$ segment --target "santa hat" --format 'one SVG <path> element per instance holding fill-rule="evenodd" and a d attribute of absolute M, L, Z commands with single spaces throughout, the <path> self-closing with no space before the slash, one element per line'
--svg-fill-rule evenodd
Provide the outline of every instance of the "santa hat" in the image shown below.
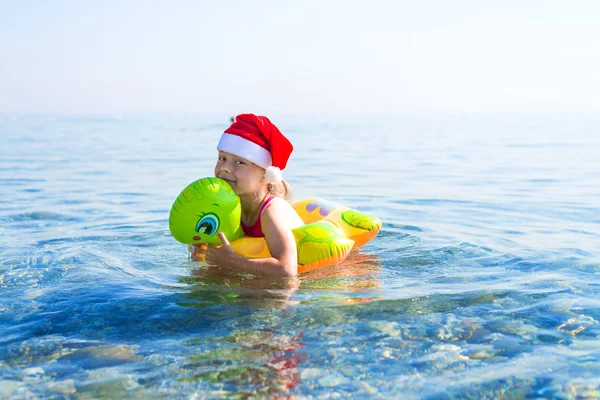
<path fill-rule="evenodd" d="M 286 165 L 293 148 L 291 143 L 267 117 L 250 114 L 240 114 L 235 119 L 231 126 L 225 130 L 217 146 L 218 150 L 230 153 L 245 159 L 265 169 L 265 179 L 270 183 L 278 183 L 282 181 L 282 171 Z"/>

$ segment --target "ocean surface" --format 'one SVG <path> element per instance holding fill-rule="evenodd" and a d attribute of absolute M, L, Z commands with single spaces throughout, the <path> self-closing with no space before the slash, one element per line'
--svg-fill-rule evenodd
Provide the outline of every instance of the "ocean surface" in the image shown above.
<path fill-rule="evenodd" d="M 189 260 L 186 247 L 170 237 L 167 215 L 178 192 L 196 179 L 212 175 L 218 138 L 229 123 L 230 115 L 134 116 L 93 116 L 1 114 L 0 125 L 0 398 L 20 399 L 285 398 L 519 399 L 523 398 L 584 399 L 600 397 L 600 115 L 581 114 L 368 116 L 288 115 L 270 116 L 296 147 L 284 176 L 294 188 L 295 198 L 320 197 L 378 216 L 384 223 L 380 234 L 343 264 L 302 275 L 299 281 L 278 281 L 220 271 Z"/>

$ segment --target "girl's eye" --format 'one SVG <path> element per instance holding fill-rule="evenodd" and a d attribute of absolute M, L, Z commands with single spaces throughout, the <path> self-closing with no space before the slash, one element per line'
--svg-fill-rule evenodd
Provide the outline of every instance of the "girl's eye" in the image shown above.
<path fill-rule="evenodd" d="M 238 160 L 237 159 L 236 164 L 244 165 L 246 163 L 244 161 Z"/>
<path fill-rule="evenodd" d="M 220 224 L 219 220 L 218 215 L 211 213 L 205 215 L 200 218 L 196 225 L 195 231 L 199 233 L 211 236 L 215 234 L 218 229 Z"/>

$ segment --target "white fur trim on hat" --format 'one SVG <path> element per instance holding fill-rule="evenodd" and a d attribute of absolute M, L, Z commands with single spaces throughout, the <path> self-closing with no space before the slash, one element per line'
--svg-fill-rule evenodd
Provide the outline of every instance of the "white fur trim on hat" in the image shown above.
<path fill-rule="evenodd" d="M 236 135 L 223 133 L 217 146 L 217 150 L 230 153 L 247 160 L 261 167 L 266 169 L 272 165 L 272 158 L 270 152 L 256 143 Z"/>
<path fill-rule="evenodd" d="M 265 179 L 268 183 L 275 184 L 279 183 L 283 180 L 282 176 L 282 172 L 280 168 L 272 166 L 269 166 L 266 170 L 265 175 Z"/>

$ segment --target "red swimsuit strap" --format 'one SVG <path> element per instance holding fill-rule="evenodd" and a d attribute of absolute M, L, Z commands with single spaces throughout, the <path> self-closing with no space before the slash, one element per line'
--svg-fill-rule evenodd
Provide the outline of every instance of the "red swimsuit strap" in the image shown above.
<path fill-rule="evenodd" d="M 251 237 L 264 237 L 264 233 L 262 231 L 262 227 L 261 218 L 264 211 L 267 206 L 271 203 L 275 196 L 269 196 L 264 202 L 262 206 L 256 221 L 252 226 L 247 226 L 241 221 L 241 226 L 246 236 Z"/>

